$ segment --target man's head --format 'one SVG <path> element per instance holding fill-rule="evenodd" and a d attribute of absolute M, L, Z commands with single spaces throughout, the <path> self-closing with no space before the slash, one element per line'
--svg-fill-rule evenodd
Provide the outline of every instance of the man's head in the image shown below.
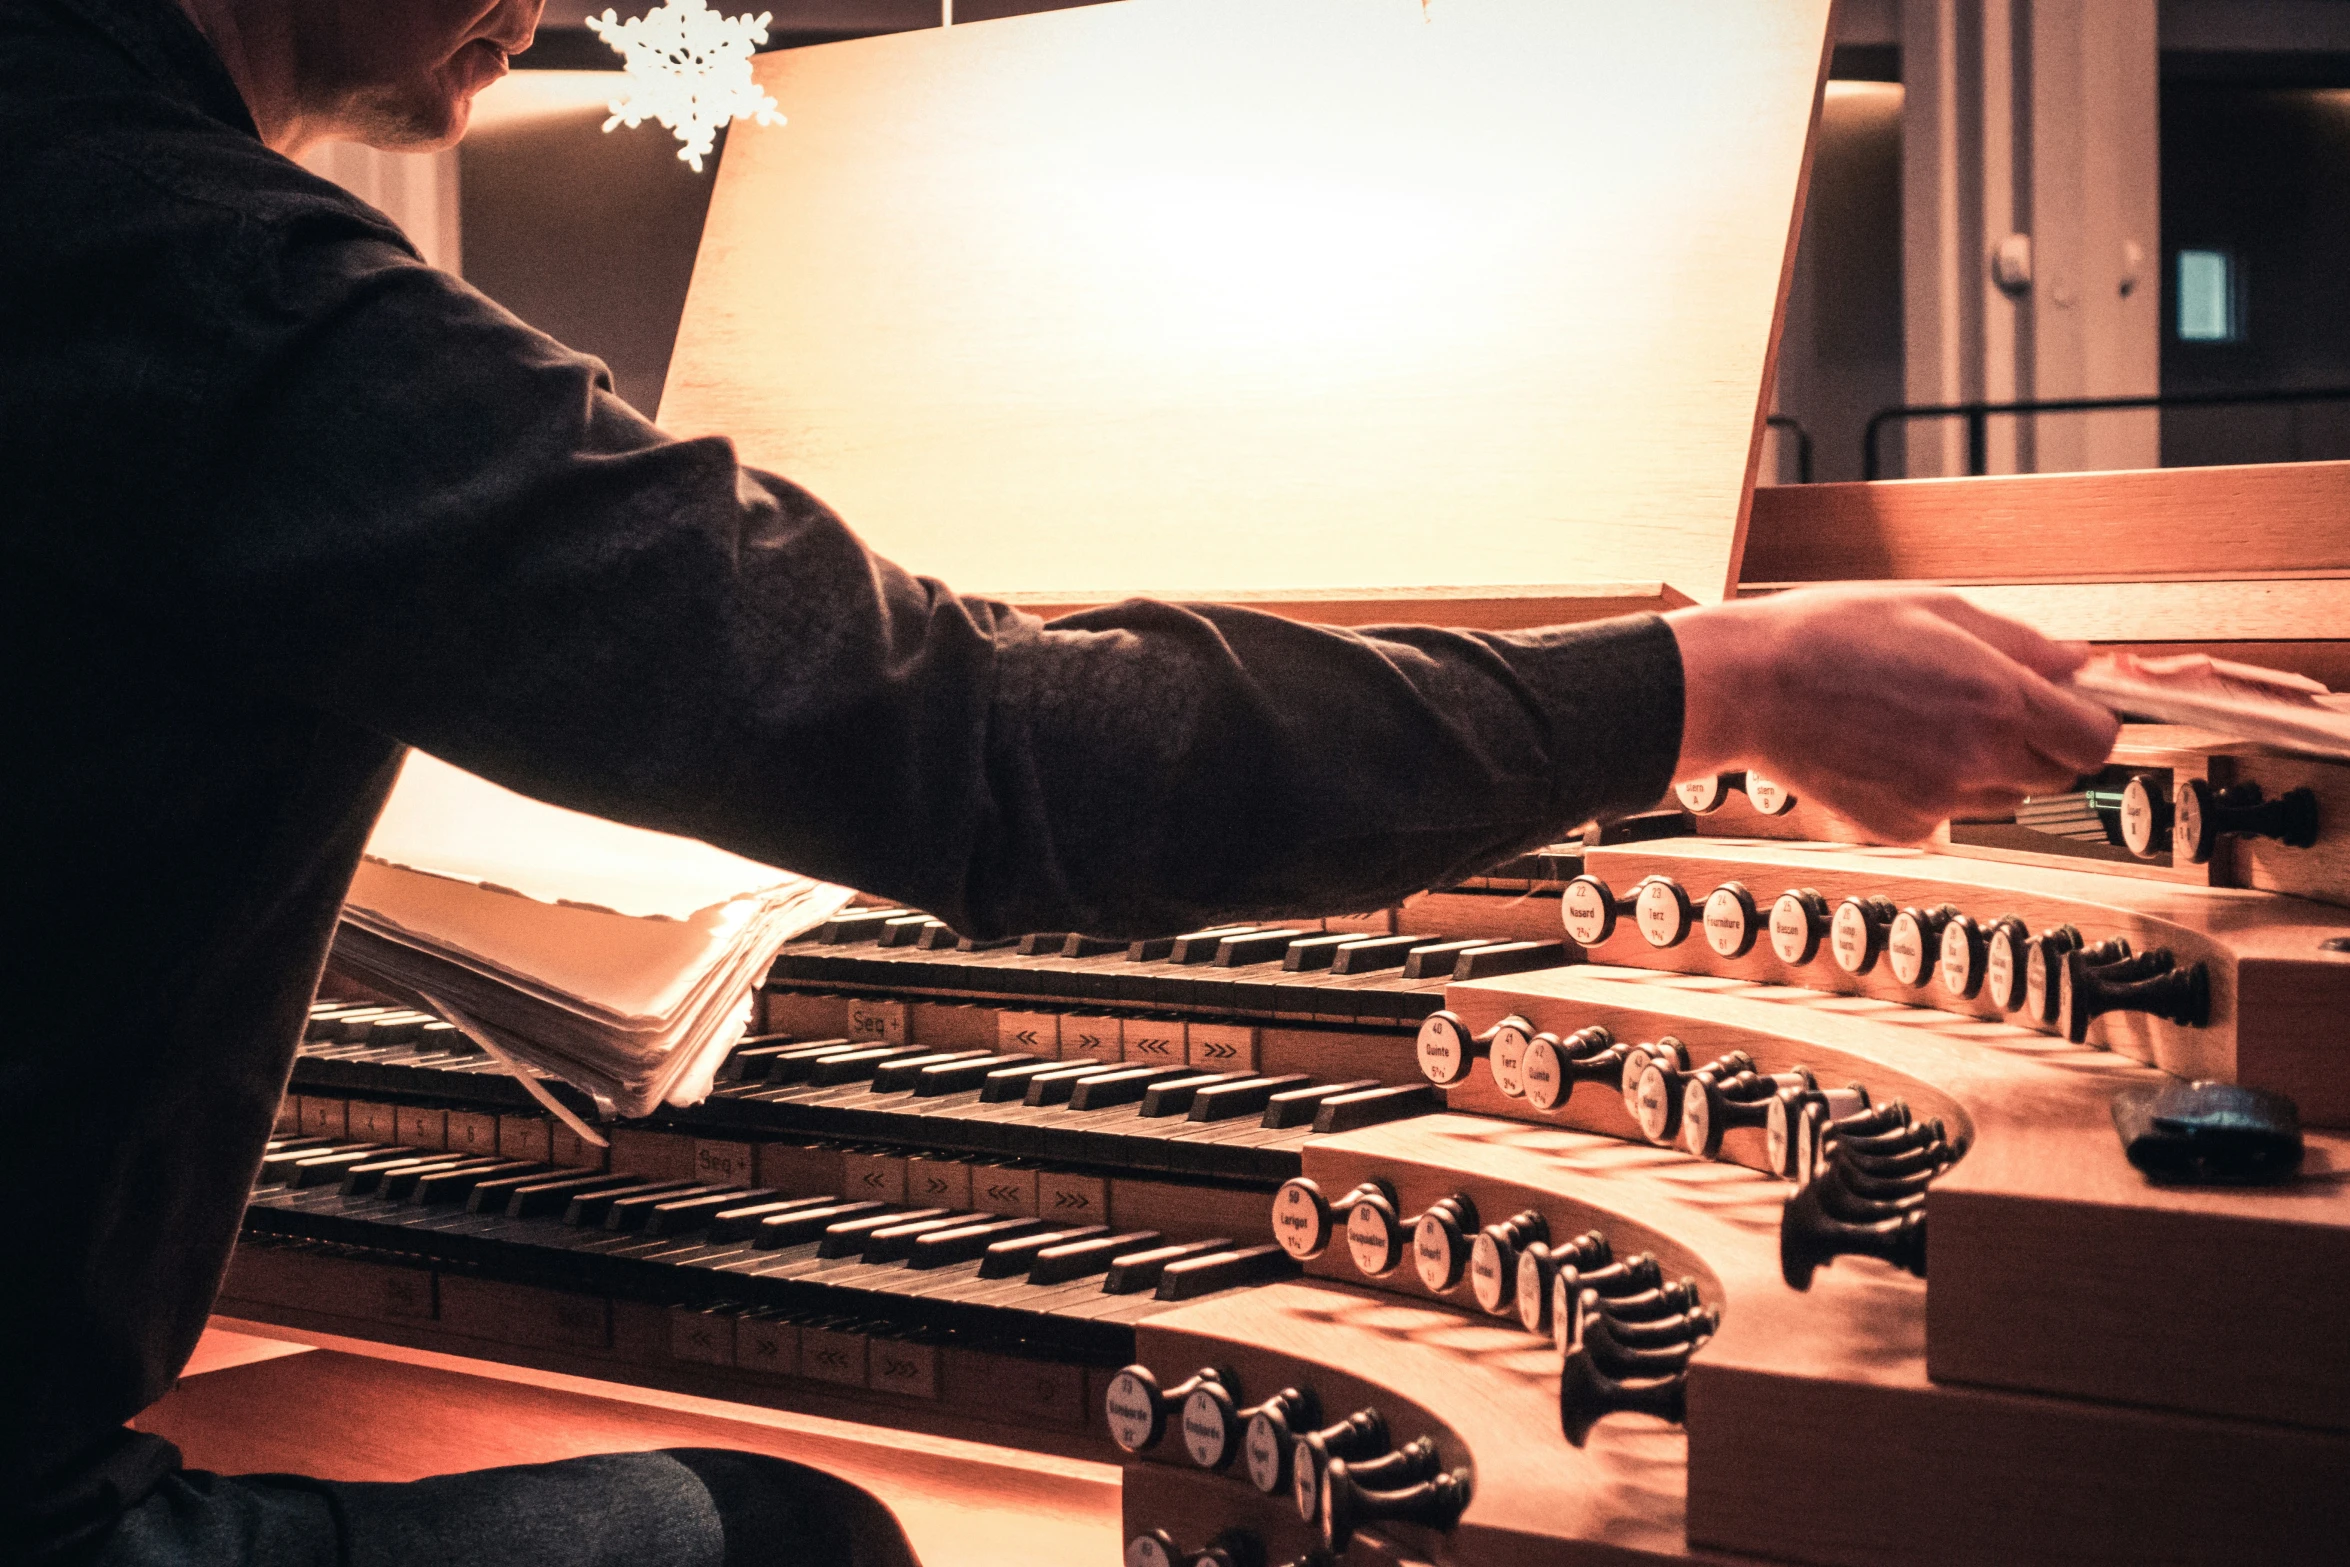
<path fill-rule="evenodd" d="M 426 150 L 451 145 L 464 133 L 473 95 L 505 73 L 507 57 L 529 46 L 545 0 L 179 0 L 221 54 L 270 146 L 292 153 L 321 141 L 350 140 L 389 150 Z"/>

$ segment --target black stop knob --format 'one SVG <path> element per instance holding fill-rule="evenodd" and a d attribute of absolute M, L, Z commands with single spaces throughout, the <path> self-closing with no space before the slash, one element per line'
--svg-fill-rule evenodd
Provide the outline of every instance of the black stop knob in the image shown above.
<path fill-rule="evenodd" d="M 1319 1515 L 1323 1545 L 1334 1551 L 1343 1551 L 1357 1529 L 1373 1522 L 1398 1522 L 1439 1531 L 1451 1530 L 1465 1510 L 1472 1495 L 1470 1471 L 1457 1469 L 1396 1490 L 1374 1490 L 1354 1480 L 1346 1460 L 1332 1462 L 1323 1490 Z"/>
<path fill-rule="evenodd" d="M 1310 1521 L 1319 1517 L 1324 1478 L 1331 1462 L 1373 1458 L 1390 1449 L 1390 1437 L 1386 1421 L 1376 1409 L 1366 1408 L 1331 1426 L 1301 1435 L 1293 1445 L 1290 1463 L 1291 1496 L 1300 1518 Z"/>
<path fill-rule="evenodd" d="M 2202 779 L 2182 780 L 2174 793 L 2174 836 L 2178 853 L 2195 863 L 2206 863 L 2222 838 L 2234 836 L 2270 839 L 2295 849 L 2313 848 L 2320 834 L 2319 800 L 2311 788 L 2295 787 L 2271 802 L 2258 783 L 2249 782 L 2216 791 Z"/>
<path fill-rule="evenodd" d="M 1596 1423 L 1607 1414 L 1622 1412 L 1644 1413 L 1678 1424 L 1685 1416 L 1685 1375 L 1625 1379 L 1608 1375 L 1585 1348 L 1578 1346 L 1568 1352 L 1562 1365 L 1559 1402 L 1562 1431 L 1575 1447 L 1583 1447 Z"/>
<path fill-rule="evenodd" d="M 1516 1308 L 1521 1324 L 1531 1333 L 1551 1333 L 1555 1276 L 1562 1267 L 1582 1271 L 1604 1266 L 1612 1260 L 1612 1249 L 1602 1233 L 1590 1230 L 1555 1248 L 1538 1242 L 1528 1244 L 1519 1255 L 1515 1284 Z"/>
<path fill-rule="evenodd" d="M 2180 970 L 2168 949 L 2156 949 L 2131 959 L 2091 968 L 2081 950 L 2066 954 L 2059 1004 L 2063 1033 L 2071 1043 L 2085 1043 L 2089 1024 L 2094 1018 L 2115 1012 L 2141 1012 L 2189 1027 L 2202 1027 L 2210 1020 L 2210 988 L 2204 962 Z"/>
<path fill-rule="evenodd" d="M 1894 1217 L 1860 1224 L 1836 1218 L 1826 1207 L 1822 1186 L 1835 1178 L 1827 1170 L 1790 1198 L 1783 1212 L 1780 1239 L 1782 1275 L 1791 1288 L 1808 1291 L 1814 1272 L 1840 1256 L 1861 1255 L 1879 1258 L 1924 1278 L 1926 1269 L 1926 1215 L 1922 1206 Z"/>
<path fill-rule="evenodd" d="M 1533 1107 L 1549 1113 L 1565 1103 L 1579 1083 L 1598 1081 L 1614 1085 L 1620 1081 L 1626 1051 L 1604 1027 L 1591 1026 L 1562 1037 L 1548 1033 L 1538 1033 L 1529 1042 L 1522 1063 L 1526 1099 Z"/>

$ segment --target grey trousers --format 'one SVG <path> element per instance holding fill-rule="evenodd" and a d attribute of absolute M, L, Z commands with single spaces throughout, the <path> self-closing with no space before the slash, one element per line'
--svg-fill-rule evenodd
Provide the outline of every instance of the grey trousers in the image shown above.
<path fill-rule="evenodd" d="M 486 1470 L 395 1484 L 332 1482 L 293 1476 L 222 1476 L 189 1470 L 172 1476 L 121 1521 L 94 1560 L 103 1567 L 502 1567 L 506 1564 L 560 1564 L 564 1567 L 916 1567 L 888 1510 L 860 1489 L 799 1465 L 749 1454 L 689 1449 L 590 1456 L 549 1464 Z"/>

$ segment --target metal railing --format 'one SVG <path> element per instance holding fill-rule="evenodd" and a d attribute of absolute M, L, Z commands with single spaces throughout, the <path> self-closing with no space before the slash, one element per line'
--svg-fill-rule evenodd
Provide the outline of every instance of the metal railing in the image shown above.
<path fill-rule="evenodd" d="M 1981 476 L 1988 471 L 1988 423 L 1990 416 L 2237 405 L 2258 405 L 2350 401 L 2350 387 L 2315 388 L 2121 397 L 1959 403 L 1946 405 L 1906 405 L 1881 410 L 1870 418 L 1864 432 L 1863 479 L 1881 478 L 1880 435 L 1886 425 L 1926 419 L 1962 418 L 1967 421 L 1968 475 Z"/>

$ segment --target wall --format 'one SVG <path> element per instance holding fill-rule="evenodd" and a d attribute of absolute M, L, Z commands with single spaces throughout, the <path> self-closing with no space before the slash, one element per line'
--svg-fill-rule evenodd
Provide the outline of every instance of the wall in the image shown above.
<path fill-rule="evenodd" d="M 2350 386 L 2350 170 L 2350 92 L 2166 82 L 2162 110 L 2164 300 L 2163 389 L 2167 394 L 2316 386 Z M 2161 458 L 2166 466 L 2350 458 L 2350 404 L 2165 411 Z M 2176 252 L 2182 247 L 2226 249 L 2236 254 L 2245 276 L 2246 332 L 2240 343 L 2180 343 L 2176 337 Z"/>
<path fill-rule="evenodd" d="M 1780 349 L 1776 409 L 1799 420 L 1814 441 L 1816 480 L 1859 479 L 1862 432 L 1870 414 L 1903 401 L 1901 87 L 1888 82 L 1830 82 L 1815 147 L 1805 218 Z M 1794 458 L 1785 441 L 1765 453 L 1764 479 L 1793 480 Z M 1887 453 L 1899 454 L 1899 437 L 1887 436 Z"/>

